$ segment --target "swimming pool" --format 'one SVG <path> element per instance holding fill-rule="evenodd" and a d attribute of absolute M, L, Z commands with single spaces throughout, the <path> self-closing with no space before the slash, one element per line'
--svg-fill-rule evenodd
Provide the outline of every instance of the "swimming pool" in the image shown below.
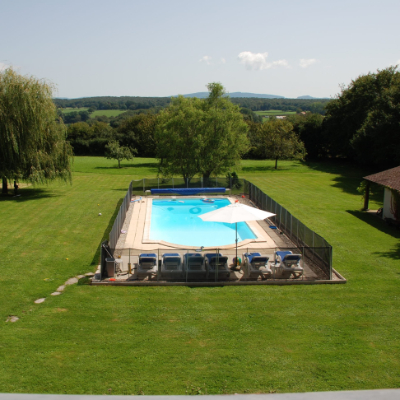
<path fill-rule="evenodd" d="M 152 200 L 152 208 L 150 232 L 149 238 L 152 240 L 162 240 L 171 243 L 189 246 L 217 247 L 231 244 L 235 244 L 236 233 L 235 232 L 235 224 L 230 224 L 217 222 L 204 221 L 197 216 L 231 204 L 228 199 L 214 199 L 214 203 L 205 203 L 201 199 L 163 200 Z M 241 222 L 237 224 L 238 234 L 238 242 L 248 239 L 254 239 L 257 237 L 245 222 Z"/>

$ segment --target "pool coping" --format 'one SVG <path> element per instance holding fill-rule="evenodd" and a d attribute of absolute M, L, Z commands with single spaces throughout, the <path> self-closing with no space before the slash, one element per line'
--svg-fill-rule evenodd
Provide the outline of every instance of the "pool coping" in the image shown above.
<path fill-rule="evenodd" d="M 171 199 L 175 196 L 151 196 L 147 197 L 146 212 L 142 237 L 142 243 L 147 244 L 162 245 L 167 247 L 183 249 L 192 249 L 197 246 L 183 245 L 169 242 L 162 240 L 153 240 L 149 238 L 150 234 L 151 225 L 152 203 L 153 199 L 158 199 L 162 198 L 167 199 Z M 264 244 L 270 244 L 267 247 L 273 247 L 275 244 L 272 239 L 260 226 L 257 221 L 245 221 L 256 237 L 255 239 L 246 239 L 237 243 L 238 248 L 247 246 L 251 243 Z M 218 248 L 222 250 L 227 249 L 232 249 L 236 248 L 236 243 L 226 245 L 218 246 Z M 232 205 L 237 200 L 230 196 L 211 196 L 214 198 L 221 198 L 228 199 Z M 200 196 L 179 196 L 180 199 L 198 199 Z M 204 245 L 203 250 L 214 249 L 217 246 L 205 246 Z M 273 243 L 271 244 L 268 239 Z"/>

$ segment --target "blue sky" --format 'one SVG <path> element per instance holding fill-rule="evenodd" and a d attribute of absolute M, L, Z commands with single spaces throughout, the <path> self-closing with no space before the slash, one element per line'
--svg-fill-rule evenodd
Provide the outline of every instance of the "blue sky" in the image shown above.
<path fill-rule="evenodd" d="M 332 1 L 208 0 L 197 1 L 189 0 L 115 0 L 111 1 L 95 0 L 0 0 L 0 68 L 11 66 L 23 74 L 45 79 L 57 85 L 55 96 L 72 98 L 94 96 L 166 96 L 204 91 L 208 82 L 221 82 L 230 93 L 237 91 L 280 95 L 292 98 L 303 95 L 318 97 L 332 97 L 340 91 L 339 84 L 347 84 L 358 76 L 400 63 L 400 1 L 340 0 Z"/>

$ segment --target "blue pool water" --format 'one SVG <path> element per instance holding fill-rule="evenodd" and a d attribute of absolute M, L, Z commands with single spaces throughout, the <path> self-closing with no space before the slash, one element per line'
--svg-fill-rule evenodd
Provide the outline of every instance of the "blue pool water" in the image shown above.
<path fill-rule="evenodd" d="M 199 199 L 177 199 L 175 200 L 153 200 L 152 205 L 152 210 L 150 234 L 150 240 L 163 240 L 171 243 L 190 246 L 196 246 L 215 247 L 232 244 L 235 244 L 235 224 L 216 222 L 204 221 L 197 216 L 231 204 L 228 199 L 215 199 L 215 203 L 206 203 Z M 245 222 L 241 222 L 237 224 L 239 242 L 248 239 L 252 239 L 257 238 Z"/>

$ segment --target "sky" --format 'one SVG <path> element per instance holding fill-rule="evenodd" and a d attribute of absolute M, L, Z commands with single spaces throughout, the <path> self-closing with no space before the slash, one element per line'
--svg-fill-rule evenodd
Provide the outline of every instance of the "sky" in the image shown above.
<path fill-rule="evenodd" d="M 277 95 L 293 98 L 304 95 L 332 98 L 340 92 L 340 85 L 347 85 L 359 76 L 400 63 L 400 1 L 340 0 L 333 1 L 315 0 L 245 0 L 139 0 L 0 0 L 0 70 L 11 66 L 21 74 L 43 79 L 55 85 L 54 97 L 74 98 L 100 96 L 167 96 L 207 91 L 206 85 L 211 82 L 221 82 L 228 92 L 246 92 Z"/>

